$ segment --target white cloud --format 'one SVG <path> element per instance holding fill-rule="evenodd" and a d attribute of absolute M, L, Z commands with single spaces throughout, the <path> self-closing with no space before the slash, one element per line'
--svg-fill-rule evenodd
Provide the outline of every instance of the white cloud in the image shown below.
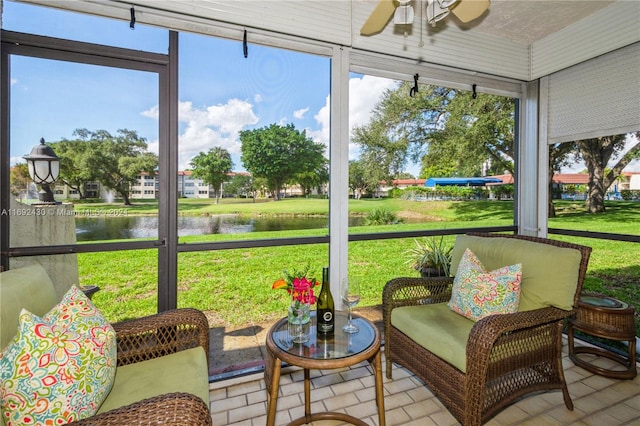
<path fill-rule="evenodd" d="M 18 80 L 15 78 L 11 78 L 10 83 L 11 86 L 15 85 L 16 83 L 17 85 Z"/>
<path fill-rule="evenodd" d="M 626 172 L 640 172 L 640 160 L 632 160 L 627 166 L 624 170 Z"/>
<path fill-rule="evenodd" d="M 366 125 L 370 121 L 372 110 L 386 89 L 390 89 L 396 86 L 396 82 L 390 79 L 371 76 L 364 76 L 361 78 L 351 78 L 349 82 L 349 138 L 354 127 Z M 324 143 L 328 146 L 330 138 L 330 96 L 327 96 L 325 104 L 314 117 L 320 126 L 320 130 L 307 132 L 314 140 Z M 357 157 L 358 147 L 350 143 L 349 146 L 349 155 L 350 159 Z"/>
<path fill-rule="evenodd" d="M 179 170 L 189 168 L 189 164 L 192 158 L 200 152 L 205 152 L 216 146 L 224 148 L 232 154 L 238 154 L 240 150 L 239 132 L 248 126 L 256 124 L 259 119 L 253 111 L 253 105 L 245 101 L 230 98 L 225 104 L 209 106 L 202 108 L 194 107 L 191 101 L 180 102 L 178 116 L 180 122 L 187 124 L 179 136 Z M 159 107 L 155 106 L 144 112 L 141 115 L 157 119 Z M 158 141 L 148 142 L 149 150 L 157 152 Z"/>
<path fill-rule="evenodd" d="M 385 90 L 393 88 L 397 85 L 396 81 L 390 79 L 365 75 L 361 78 L 351 78 L 349 84 L 349 93 L 350 133 L 354 127 L 366 125 L 369 121 L 371 117 L 371 113 L 376 103 L 381 97 Z"/>
<path fill-rule="evenodd" d="M 160 106 L 156 105 L 145 111 L 141 112 L 141 115 L 146 117 L 155 119 L 157 120 L 159 116 L 159 107 Z"/>
<path fill-rule="evenodd" d="M 630 149 L 640 142 L 640 140 L 633 134 L 628 134 L 626 139 L 626 143 L 624 151 L 620 154 L 622 155 L 626 154 Z M 636 159 L 631 161 L 624 169 L 625 172 L 640 172 L 640 160 Z"/>
<path fill-rule="evenodd" d="M 308 107 L 306 108 L 300 109 L 293 112 L 293 117 L 297 119 L 303 119 L 305 115 L 309 110 L 310 108 Z"/>
<path fill-rule="evenodd" d="M 10 159 L 10 166 L 15 166 L 16 164 L 25 163 L 26 163 L 26 160 L 21 156 L 11 156 Z M 25 153 L 25 155 L 27 154 L 29 153 Z"/>
<path fill-rule="evenodd" d="M 308 131 L 307 133 L 314 141 L 324 143 L 328 148 L 330 139 L 330 94 L 326 98 L 325 104 L 318 112 L 314 117 L 315 121 L 320 125 L 320 129 L 315 131 Z"/>
<path fill-rule="evenodd" d="M 254 97 L 254 102 L 257 103 L 261 103 L 262 101 L 262 96 L 260 94 L 256 94 Z"/>

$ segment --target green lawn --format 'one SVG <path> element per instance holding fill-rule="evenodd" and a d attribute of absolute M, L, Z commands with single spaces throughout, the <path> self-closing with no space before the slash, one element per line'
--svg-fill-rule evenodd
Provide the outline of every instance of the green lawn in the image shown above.
<path fill-rule="evenodd" d="M 268 322 L 283 315 L 288 303 L 285 291 L 271 291 L 271 283 L 281 276 L 283 269 L 300 267 L 309 263 L 316 277 L 320 277 L 322 266 L 327 265 L 328 249 L 327 244 L 179 253 L 179 305 L 196 307 L 206 312 L 213 325 L 238 325 Z M 93 297 L 96 303 L 112 322 L 156 312 L 157 261 L 155 250 L 78 254 L 81 284 L 96 284 L 103 289 Z M 463 227 L 508 225 L 513 222 L 513 202 L 410 202 L 397 199 L 367 200 L 350 201 L 350 215 L 363 215 L 379 207 L 394 211 L 401 217 L 422 218 L 426 222 L 379 226 L 365 226 L 350 228 L 351 233 L 396 231 L 422 229 L 451 229 Z M 551 235 L 551 237 L 594 247 L 584 288 L 619 298 L 640 307 L 640 244 Z M 348 256 L 351 274 L 361 277 L 363 284 L 361 307 L 381 303 L 381 292 L 385 283 L 393 277 L 417 274 L 408 267 L 403 252 L 413 245 L 413 239 L 393 239 L 350 243 Z M 640 204 L 629 202 L 607 202 L 607 213 L 600 215 L 588 215 L 580 204 L 559 201 L 557 208 L 559 215 L 550 221 L 550 227 L 634 234 L 639 235 Z M 215 205 L 209 200 L 180 200 L 180 214 L 205 214 L 236 213 L 248 215 L 322 215 L 328 212 L 328 199 L 288 199 L 278 202 L 271 201 L 254 203 L 250 199 L 235 203 L 225 198 L 221 204 Z M 246 234 L 181 237 L 180 243 L 237 239 L 258 239 L 326 235 L 326 229 L 313 230 L 267 232 Z M 140 203 L 133 206 L 136 215 L 153 212 L 153 203 Z M 101 204 L 91 204 L 91 208 L 102 208 Z M 104 208 L 115 208 L 112 203 Z"/>

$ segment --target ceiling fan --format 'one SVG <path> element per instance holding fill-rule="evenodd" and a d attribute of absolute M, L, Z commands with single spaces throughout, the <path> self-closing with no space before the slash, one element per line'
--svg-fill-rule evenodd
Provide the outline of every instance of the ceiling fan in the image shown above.
<path fill-rule="evenodd" d="M 450 13 L 456 16 L 461 22 L 466 23 L 471 21 L 479 17 L 489 8 L 490 0 L 415 0 L 419 7 L 425 7 L 425 15 L 428 23 L 435 26 L 435 23 L 443 19 Z M 414 19 L 414 10 L 411 4 L 412 0 L 380 0 L 378 4 L 360 30 L 361 35 L 368 36 L 376 34 L 382 31 L 393 15 L 393 20 L 394 24 L 412 24 Z"/>

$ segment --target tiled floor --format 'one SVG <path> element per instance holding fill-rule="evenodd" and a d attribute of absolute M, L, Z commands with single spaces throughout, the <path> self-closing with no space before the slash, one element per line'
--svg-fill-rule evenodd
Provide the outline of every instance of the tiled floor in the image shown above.
<path fill-rule="evenodd" d="M 491 420 L 487 425 L 608 425 L 640 425 L 640 375 L 633 380 L 614 380 L 595 375 L 573 364 L 565 353 L 564 362 L 566 377 L 575 408 L 572 412 L 565 408 L 561 392 L 548 392 L 527 397 L 504 410 Z M 370 367 L 365 363 L 340 370 L 312 371 L 312 411 L 343 411 L 362 419 L 369 425 L 379 426 L 374 396 L 374 382 Z M 435 396 L 417 379 L 404 369 L 394 366 L 393 380 L 384 379 L 386 422 L 387 426 L 404 425 L 410 426 L 451 425 L 458 424 Z M 211 385 L 210 398 L 214 426 L 264 426 L 266 422 L 266 391 L 262 373 L 250 376 L 217 382 Z M 301 369 L 283 370 L 276 421 L 276 425 L 284 425 L 304 414 L 303 378 Z M 314 426 L 341 425 L 340 421 L 313 422 Z M 615 364 L 605 359 L 598 359 L 602 366 L 608 368 Z"/>

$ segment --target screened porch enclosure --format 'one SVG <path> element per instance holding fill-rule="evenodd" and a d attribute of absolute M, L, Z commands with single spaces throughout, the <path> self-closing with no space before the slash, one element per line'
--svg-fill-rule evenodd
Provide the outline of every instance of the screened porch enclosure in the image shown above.
<path fill-rule="evenodd" d="M 469 231 L 512 232 L 525 235 L 560 238 L 598 247 L 605 253 L 620 252 L 620 267 L 633 273 L 640 235 L 636 230 L 596 224 L 585 229 L 548 218 L 550 146 L 578 140 L 640 131 L 640 33 L 640 5 L 633 1 L 595 2 L 589 14 L 575 14 L 560 28 L 522 40 L 509 35 L 463 29 L 450 22 L 434 30 L 418 27 L 405 37 L 390 25 L 377 36 L 365 37 L 358 32 L 376 2 L 230 2 L 206 1 L 193 4 L 178 2 L 55 2 L 33 0 L 3 2 L 2 65 L 2 120 L 0 144 L 1 209 L 15 209 L 9 187 L 14 160 L 24 154 L 13 133 L 33 119 L 23 109 L 30 95 L 17 92 L 22 70 L 55 64 L 86 69 L 86 76 L 95 75 L 95 69 L 113 68 L 115 82 L 142 78 L 127 90 L 133 102 L 139 102 L 143 91 L 154 98 L 139 108 L 150 121 L 145 135 L 158 154 L 157 177 L 149 188 L 158 204 L 141 214 L 157 214 L 150 237 L 79 242 L 20 242 L 22 229 L 10 215 L 0 216 L 1 267 L 9 270 L 23 263 L 76 258 L 81 286 L 98 279 L 104 288 L 96 296 L 98 304 L 109 291 L 120 302 L 112 320 L 181 307 L 204 307 L 221 340 L 227 334 L 257 334 L 276 317 L 249 318 L 241 309 L 245 304 L 287 305 L 266 289 L 283 269 L 310 264 L 317 269 L 330 264 L 332 291 L 337 295 L 340 279 L 350 272 L 365 278 L 375 270 L 379 288 L 389 279 L 402 274 L 413 274 L 400 254 L 413 244 L 413 238 L 444 235 L 449 240 Z M 353 129 L 361 112 L 376 103 L 365 104 L 361 95 L 382 81 L 413 84 L 416 74 L 421 87 L 428 85 L 513 99 L 514 201 L 489 220 L 442 226 L 415 224 L 405 228 L 349 226 L 349 216 L 353 211 L 349 181 Z M 315 111 L 322 126 L 309 133 L 324 145 L 328 174 L 324 194 L 318 190 L 319 209 L 326 215 L 326 227 L 289 232 L 217 236 L 213 239 L 178 235 L 180 208 L 191 208 L 190 200 L 180 199 L 177 175 L 189 166 L 190 131 L 203 138 L 212 130 L 189 126 L 217 106 L 198 99 L 206 91 L 224 91 L 224 85 L 201 86 L 187 96 L 183 79 L 214 68 L 183 68 L 189 43 L 199 46 L 190 52 L 197 63 L 198 55 L 211 55 L 209 43 L 220 40 L 226 45 L 224 52 L 213 53 L 246 65 L 258 59 L 271 62 L 270 75 L 242 74 L 227 59 L 228 73 L 237 75 L 243 86 L 258 80 L 271 90 L 258 101 L 249 89 L 232 104 L 245 121 L 226 124 L 224 115 L 217 123 L 221 141 L 242 130 L 278 122 L 291 110 L 303 116 L 306 105 L 286 106 L 293 93 L 304 91 L 306 84 L 323 87 L 323 96 L 306 115 Z M 108 22 L 134 40 L 122 45 L 92 36 L 81 39 L 49 32 L 12 28 L 9 14 L 14 6 L 47 9 Z M 380 295 L 372 291 L 362 297 L 368 307 L 379 305 Z M 237 312 L 233 317 L 219 318 L 222 302 Z M 597 271 L 607 279 L 615 275 L 606 261 Z M 129 29 L 130 7 L 136 11 L 136 30 Z M 354 93 L 356 75 L 365 89 Z M 638 207 L 630 203 L 630 217 L 637 218 Z M 309 69 L 296 60 L 310 57 Z M 71 133 L 57 134 L 52 139 L 71 138 Z M 142 34 L 154 43 L 141 45 Z M 613 29 L 609 32 L 593 31 L 593 27 Z M 204 153 L 215 145 L 198 146 Z M 184 100 L 193 97 L 190 110 Z M 257 117 L 270 117 L 263 124 Z"/>

